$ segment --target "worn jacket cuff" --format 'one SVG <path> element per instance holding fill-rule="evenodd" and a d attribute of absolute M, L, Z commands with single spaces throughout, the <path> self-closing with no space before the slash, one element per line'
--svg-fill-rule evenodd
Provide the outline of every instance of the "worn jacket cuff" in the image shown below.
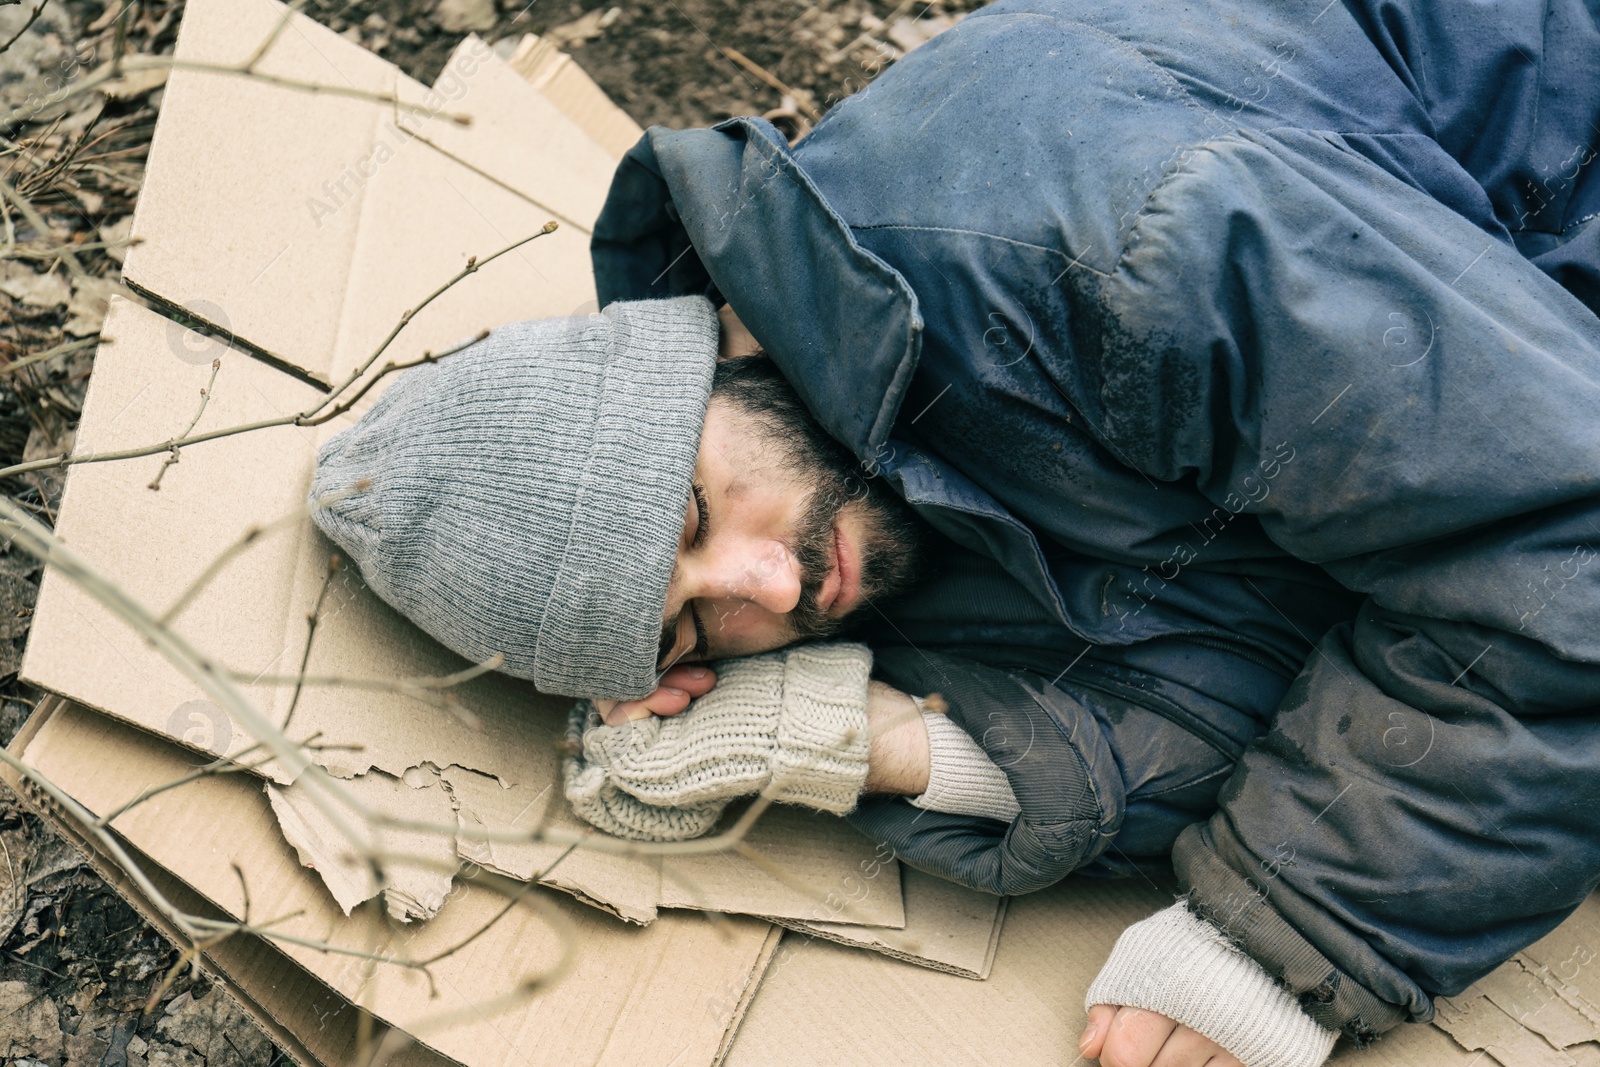
<path fill-rule="evenodd" d="M 1181 902 L 1133 925 L 1123 933 L 1086 996 L 1086 1007 L 1101 1004 L 1141 1008 L 1167 1016 L 1215 1041 L 1248 1067 L 1317 1067 L 1328 1058 L 1338 1034 L 1315 1023 L 1299 1006 L 1297 1000 L 1249 956 L 1228 942 L 1215 927 L 1196 916 Z"/>
<path fill-rule="evenodd" d="M 1006 775 L 964 729 L 943 713 L 923 710 L 922 720 L 927 732 L 930 756 L 928 785 L 925 792 L 908 800 L 911 805 L 928 810 L 986 818 L 1009 824 L 1021 811 Z M 920 708 L 922 700 L 915 697 Z"/>

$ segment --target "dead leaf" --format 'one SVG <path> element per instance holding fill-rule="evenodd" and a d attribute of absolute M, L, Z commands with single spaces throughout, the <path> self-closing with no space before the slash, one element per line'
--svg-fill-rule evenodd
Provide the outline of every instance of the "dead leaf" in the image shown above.
<path fill-rule="evenodd" d="M 133 218 L 131 214 L 112 222 L 100 225 L 98 231 L 101 241 L 107 245 L 105 251 L 107 256 L 118 263 L 124 262 L 131 237 Z"/>
<path fill-rule="evenodd" d="M 267 1038 L 220 987 L 214 986 L 203 997 L 195 998 L 190 991 L 177 996 L 166 1006 L 166 1013 L 156 1024 L 156 1033 L 170 1042 L 190 1049 L 204 1057 L 207 1067 L 252 1067 L 272 1060 L 272 1048 Z"/>
<path fill-rule="evenodd" d="M 489 30 L 496 24 L 497 16 L 493 0 L 440 0 L 433 14 L 441 29 L 451 33 L 459 33 Z"/>
<path fill-rule="evenodd" d="M 118 283 L 108 279 L 86 276 L 75 280 L 67 307 L 69 319 L 64 328 L 65 332 L 74 337 L 92 336 L 100 331 L 110 296 L 121 290 Z"/>
<path fill-rule="evenodd" d="M 147 68 L 123 73 L 99 86 L 98 91 L 110 97 L 126 101 L 133 100 L 165 84 L 170 70 L 164 66 Z"/>
<path fill-rule="evenodd" d="M 547 30 L 542 38 L 558 49 L 569 50 L 580 46 L 586 41 L 600 37 L 603 33 L 621 14 L 620 8 L 614 7 L 604 10 L 596 9 L 575 20 Z"/>
<path fill-rule="evenodd" d="M 954 25 L 960 19 L 961 15 L 938 14 L 930 17 L 915 19 L 907 17 L 902 17 L 896 20 L 887 32 L 888 39 L 904 53 L 908 53 Z"/>
<path fill-rule="evenodd" d="M 59 1062 L 63 1043 L 58 1010 L 54 1001 L 26 983 L 18 981 L 0 982 L 0 1056 L 10 1059 L 28 1056 L 50 1063 Z"/>
<path fill-rule="evenodd" d="M 9 639 L 23 636 L 30 626 L 33 607 L 39 590 L 33 582 L 10 574 L 0 573 L 0 639 Z"/>
<path fill-rule="evenodd" d="M 26 901 L 26 884 L 27 868 L 32 858 L 32 841 L 24 830 L 7 830 L 0 833 L 0 944 L 6 940 L 22 917 Z"/>
<path fill-rule="evenodd" d="M 65 278 L 55 272 L 45 273 L 36 272 L 25 263 L 13 261 L 0 261 L 0 291 L 26 305 L 45 308 L 66 304 L 71 297 L 71 289 Z"/>

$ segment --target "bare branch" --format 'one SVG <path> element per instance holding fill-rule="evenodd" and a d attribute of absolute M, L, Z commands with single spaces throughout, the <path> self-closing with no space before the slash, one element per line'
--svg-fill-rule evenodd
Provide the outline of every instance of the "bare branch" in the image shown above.
<path fill-rule="evenodd" d="M 337 416 L 324 412 L 381 354 L 416 313 L 446 290 L 489 262 L 558 228 L 553 220 L 535 233 L 512 244 L 481 261 L 469 260 L 469 269 L 464 269 L 415 308 L 408 310 L 374 353 L 344 382 L 316 404 L 301 413 L 270 418 L 131 448 L 75 455 L 64 454 L 12 465 L 0 470 L 0 479 L 37 470 L 53 469 L 93 462 L 106 462 L 141 457 L 207 441 L 268 428 L 284 426 L 317 426 Z"/>
<path fill-rule="evenodd" d="M 149 56 L 122 61 L 117 57 L 101 69 L 50 94 L 31 107 L 21 106 L 0 117 L 0 129 L 8 129 L 51 107 L 99 88 L 122 75 L 151 70 L 189 71 L 247 78 L 282 88 L 318 95 L 323 94 L 391 105 L 408 113 L 416 113 L 431 117 L 442 117 L 459 126 L 471 126 L 470 114 L 437 112 L 424 107 L 403 102 L 395 94 L 364 90 L 348 85 L 309 82 L 227 64 Z"/>
<path fill-rule="evenodd" d="M 8 201 L 15 206 L 27 222 L 31 225 L 43 236 L 49 236 L 52 232 L 47 222 L 38 212 L 27 198 L 23 196 L 8 182 L 4 178 L 0 178 L 0 200 Z M 74 253 L 64 251 L 60 258 L 67 263 L 74 275 L 81 278 L 87 276 L 87 272 Z"/>
<path fill-rule="evenodd" d="M 323 605 L 334 580 L 341 568 L 341 559 L 336 553 L 329 557 L 326 576 L 311 611 L 307 616 L 308 632 L 294 689 L 280 730 L 286 732 L 291 722 L 304 686 L 303 681 L 311 652 Z"/>
<path fill-rule="evenodd" d="M 477 257 L 470 257 L 464 267 L 455 275 L 431 293 L 414 307 L 404 312 L 392 330 L 369 356 L 316 408 L 312 409 L 312 414 L 324 407 L 364 374 L 377 360 L 414 316 L 463 279 L 502 256 L 558 229 L 558 223 L 553 220 L 546 223 L 540 230 L 505 247 L 480 261 Z M 314 426 L 332 415 L 306 423 Z"/>
<path fill-rule="evenodd" d="M 335 675 L 264 675 L 241 671 L 229 671 L 235 681 L 258 685 L 283 686 L 301 685 L 319 687 L 339 687 L 372 691 L 390 691 L 405 694 L 421 693 L 451 688 L 500 668 L 504 662 L 504 654 L 497 653 L 488 659 L 471 667 L 444 676 L 418 676 L 396 679 Z"/>
<path fill-rule="evenodd" d="M 4 52 L 17 42 L 32 26 L 35 21 L 40 17 L 48 0 L 41 0 L 19 30 L 9 39 L 0 45 L 0 53 Z"/>
<path fill-rule="evenodd" d="M 240 68 L 243 73 L 254 73 L 256 67 L 287 27 L 295 14 L 304 7 L 305 0 L 292 0 L 285 7 L 271 33 L 263 39 L 257 48 Z"/>
<path fill-rule="evenodd" d="M 212 371 L 207 386 L 200 390 L 201 401 L 195 413 L 183 431 L 178 435 L 180 439 L 188 435 L 201 418 L 214 389 L 214 385 L 221 366 L 221 358 L 214 358 L 212 362 Z M 152 490 L 159 490 L 161 481 L 168 469 L 179 461 L 179 447 L 175 444 L 151 483 L 147 487 Z"/>
<path fill-rule="evenodd" d="M 92 336 L 65 343 L 0 366 L 0 374 L 12 373 L 21 369 L 61 355 L 95 346 L 100 339 Z"/>

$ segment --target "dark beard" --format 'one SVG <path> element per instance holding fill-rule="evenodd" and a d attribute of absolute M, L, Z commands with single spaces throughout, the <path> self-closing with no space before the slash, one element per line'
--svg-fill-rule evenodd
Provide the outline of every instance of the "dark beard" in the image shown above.
<path fill-rule="evenodd" d="M 927 530 L 909 506 L 819 425 L 775 366 L 764 354 L 719 362 L 713 382 L 713 399 L 725 399 L 759 430 L 772 460 L 771 475 L 809 495 L 790 549 L 800 566 L 801 591 L 797 605 L 787 616 L 794 640 L 822 638 L 838 632 L 847 620 L 831 618 L 817 606 L 818 595 L 835 557 L 833 528 L 845 508 L 861 519 L 860 586 L 857 610 L 902 592 L 915 578 Z"/>
<path fill-rule="evenodd" d="M 853 613 L 877 600 L 894 597 L 914 581 L 921 553 L 922 529 L 906 505 L 880 482 L 866 482 L 852 469 L 838 470 L 834 464 L 818 462 L 811 456 L 811 461 L 803 464 L 814 485 L 807 508 L 799 523 L 792 551 L 800 566 L 801 593 L 796 606 L 787 616 L 796 640 L 821 639 L 837 633 Z M 844 617 L 831 617 L 818 606 L 820 587 L 832 568 L 835 557 L 834 527 L 842 510 L 853 502 L 861 518 L 860 589 L 857 606 Z"/>

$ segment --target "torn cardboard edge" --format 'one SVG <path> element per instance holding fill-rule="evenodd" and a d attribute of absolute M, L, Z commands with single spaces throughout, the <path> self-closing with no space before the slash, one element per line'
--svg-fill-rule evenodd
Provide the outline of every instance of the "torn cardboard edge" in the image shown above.
<path fill-rule="evenodd" d="M 483 676 L 454 691 L 480 727 L 474 731 L 446 712 L 378 690 L 305 689 L 297 705 L 293 734 L 356 747 L 313 754 L 350 793 L 395 815 L 457 825 L 462 857 L 523 881 L 546 869 L 561 851 L 549 844 L 471 841 L 475 830 L 526 831 L 543 823 L 582 832 L 560 793 L 559 745 L 566 728 L 565 706 L 505 676 Z M 57 529 L 78 551 L 141 601 L 164 607 L 220 547 L 294 510 L 304 491 L 317 438 L 283 426 L 187 449 L 158 494 L 144 486 L 160 459 L 74 466 L 67 480 Z M 834 817 L 778 806 L 756 824 L 748 843 L 790 871 L 811 891 L 784 885 L 747 859 L 686 857 L 665 861 L 587 851 L 564 861 L 546 881 L 603 904 L 630 921 L 649 922 L 661 907 L 685 907 L 897 927 L 905 917 L 888 879 L 878 879 L 868 897 L 839 912 L 822 904 L 828 894 L 848 895 L 864 864 L 874 864 L 873 845 Z M 45 574 L 22 672 L 30 682 L 215 756 L 243 752 L 255 739 L 142 639 L 61 574 Z M 217 576 L 176 621 L 178 631 L 197 637 L 213 660 L 253 675 L 302 658 L 306 612 L 322 595 L 330 546 L 307 520 L 257 541 Z M 114 299 L 85 403 L 81 436 L 99 449 L 128 445 L 208 382 L 211 368 L 171 359 L 166 347 L 172 323 L 130 302 Z M 380 601 L 353 576 L 343 574 L 325 598 L 309 673 L 370 678 L 448 674 L 461 662 Z M 222 362 L 206 408 L 225 426 L 296 409 L 312 389 L 216 344 L 206 350 Z M 255 687 L 245 693 L 270 721 L 282 722 L 291 689 Z M 429 765 L 439 768 L 436 785 L 395 795 L 378 772 L 403 780 Z M 407 889 L 424 915 L 447 895 L 448 883 L 434 871 L 434 889 Z M 306 854 L 329 877 L 337 868 L 326 851 Z M 282 797 L 292 804 L 301 787 L 290 786 Z M 356 902 L 335 886 L 346 907 Z"/>
<path fill-rule="evenodd" d="M 356 1062 L 361 1011 L 260 938 L 235 937 L 216 943 L 199 954 L 209 972 L 266 1032 L 276 1047 L 301 1067 L 339 1067 Z M 82 825 L 9 764 L 0 764 L 0 780 L 40 819 L 81 854 L 93 871 L 171 944 L 181 950 L 191 946 L 184 934 L 110 855 L 104 852 Z M 130 844 L 124 843 L 144 874 L 161 894 L 187 913 L 227 922 L 226 914 Z M 47 694 L 13 739 L 8 751 L 19 757 L 51 716 L 61 697 Z M 388 1062 L 393 1067 L 444 1067 L 453 1061 L 413 1042 Z M 373 1037 L 380 1042 L 389 1028 L 376 1021 Z"/>
<path fill-rule="evenodd" d="M 1436 1025 L 1451 1035 L 1464 1049 L 1484 1051 L 1506 1067 L 1593 1067 L 1600 1064 L 1600 979 L 1600 954 L 1592 945 L 1600 944 L 1600 902 L 1592 895 L 1560 926 L 1455 997 L 1441 997 L 1436 1000 Z"/>
<path fill-rule="evenodd" d="M 989 982 L 975 983 L 814 938 L 769 930 L 762 947 L 759 987 L 753 979 L 737 990 L 737 1029 L 730 1025 L 710 1062 L 737 1067 L 771 1067 L 776 1064 L 916 1062 L 927 1067 L 966 1067 L 972 1063 L 1059 1064 L 1074 1043 L 1084 1020 L 1083 994 L 1125 926 L 1170 903 L 1172 890 L 1140 882 L 1069 879 L 1061 885 L 1013 900 Z M 357 1008 L 276 949 L 254 938 L 232 938 L 206 951 L 220 981 L 259 1019 L 282 1049 L 307 1067 L 343 1067 L 354 1063 Z M 1331 1063 L 1339 1067 L 1480 1067 L 1482 1054 L 1465 1051 L 1436 1026 L 1406 1024 L 1363 1051 L 1340 1042 Z M 118 867 L 99 856 L 72 823 L 35 795 L 24 799 L 47 821 L 81 846 L 112 885 L 176 943 L 184 941 Z M 47 696 L 10 747 L 14 755 L 25 756 L 33 741 L 69 703 Z M 200 897 L 159 865 L 144 868 L 163 893 L 171 886 L 180 906 L 188 907 Z M 415 1044 L 395 1060 L 397 1067 L 445 1067 L 453 1061 Z M 696 1061 L 643 1054 L 633 1063 L 691 1067 Z M 87 778 L 120 768 L 118 763 L 92 760 L 78 772 Z M 17 789 L 18 775 L 0 767 L 0 779 Z M 1580 1067 L 1594 1067 L 1576 1045 Z M 126 736 L 138 731 L 108 724 Z M 1575 945 L 1587 940 L 1579 928 Z"/>
<path fill-rule="evenodd" d="M 409 1031 L 437 1053 L 476 1067 L 515 1067 L 526 1062 L 712 1064 L 719 1058 L 773 948 L 775 929 L 756 920 L 729 916 L 716 924 L 681 912 L 647 928 L 626 928 L 559 894 L 546 896 L 539 916 L 524 907 L 508 913 L 499 897 L 474 884 L 457 887 L 458 903 L 438 920 L 415 929 L 398 928 L 368 908 L 347 920 L 327 901 L 317 879 L 289 857 L 257 785 L 237 776 L 212 776 L 159 795 L 119 816 L 118 836 L 224 913 L 238 919 L 244 899 L 241 881 L 249 884 L 252 913 L 286 917 L 273 928 L 282 937 L 326 941 L 331 952 L 286 939 L 266 947 L 386 1024 Z M 90 811 L 104 811 L 139 793 L 149 780 L 168 781 L 194 765 L 179 747 L 57 698 L 48 698 L 11 750 Z M 542 987 L 535 997 L 491 1010 L 487 1006 L 517 989 L 529 973 L 559 957 L 557 927 L 570 925 L 575 953 L 564 976 Z M 432 962 L 432 981 L 390 960 L 428 959 L 453 946 L 456 950 Z M 412 1025 L 448 1015 L 451 1023 L 417 1034 Z M 234 971 L 231 978 L 259 1001 L 252 977 Z M 309 1024 L 303 1012 L 287 1024 L 292 1029 Z M 497 925 L 470 939 L 486 917 Z M 372 962 L 349 954 L 352 950 L 375 954 Z M 51 821 L 73 821 L 54 809 Z"/>

